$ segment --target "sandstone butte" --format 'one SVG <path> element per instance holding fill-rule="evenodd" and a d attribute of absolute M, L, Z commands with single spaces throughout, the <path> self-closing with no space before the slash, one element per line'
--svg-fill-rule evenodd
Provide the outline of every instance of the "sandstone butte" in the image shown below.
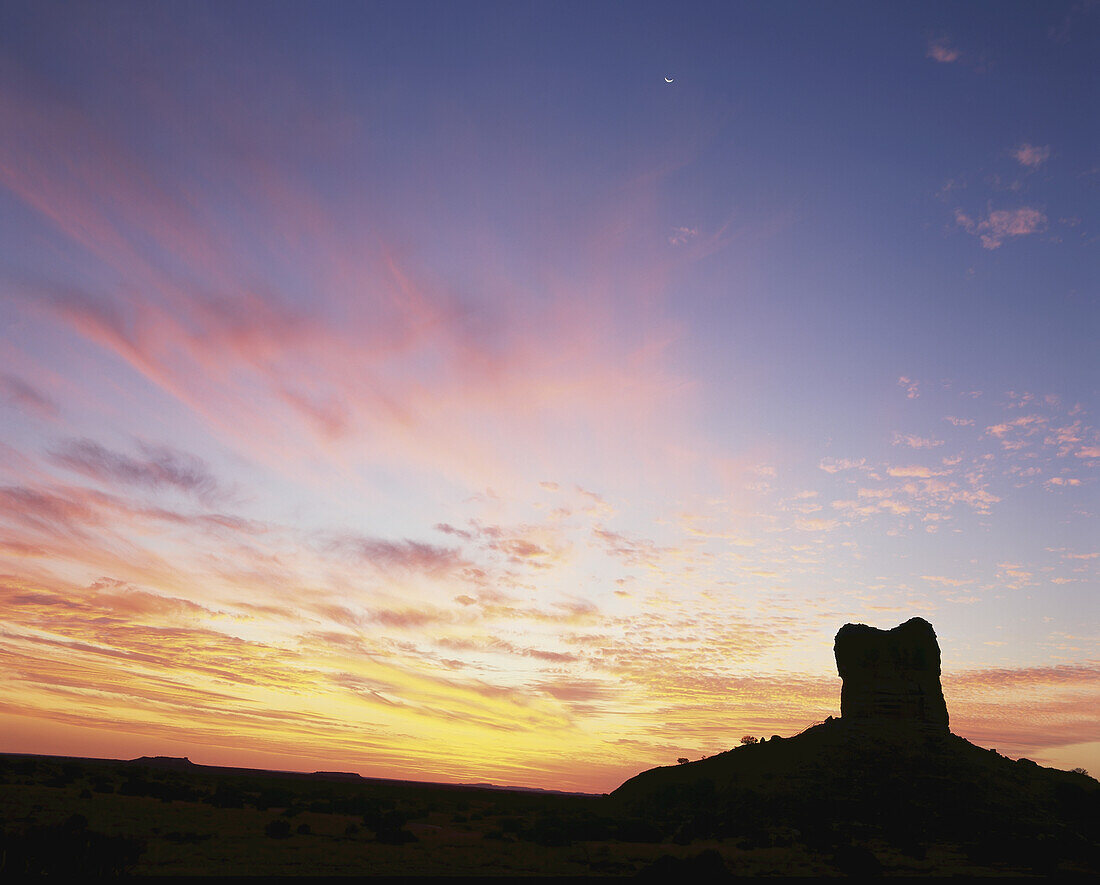
<path fill-rule="evenodd" d="M 908 723 L 943 733 L 949 732 L 949 719 L 940 681 L 940 650 L 932 624 L 921 618 L 915 617 L 887 632 L 861 624 L 845 624 L 836 635 L 834 651 L 839 674 L 843 681 L 841 696 L 841 718 L 848 721 Z"/>

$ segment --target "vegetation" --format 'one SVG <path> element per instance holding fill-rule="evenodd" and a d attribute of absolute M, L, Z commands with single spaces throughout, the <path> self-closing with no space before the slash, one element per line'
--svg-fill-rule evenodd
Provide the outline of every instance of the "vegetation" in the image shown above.
<path fill-rule="evenodd" d="M 933 809 L 944 830 L 926 834 L 908 815 L 923 815 L 936 790 L 897 780 L 897 747 L 869 745 L 865 774 L 886 784 L 853 781 L 845 794 L 842 749 L 812 735 L 812 746 L 799 748 L 798 739 L 771 739 L 750 752 L 730 751 L 705 760 L 654 770 L 681 778 L 650 795 L 585 796 L 169 765 L 0 755 L 0 878 L 16 875 L 296 875 L 640 875 L 645 878 L 701 875 L 976 874 L 1094 872 L 1099 785 L 1078 775 L 1010 761 L 967 744 L 968 751 L 994 774 L 987 785 L 960 780 L 957 772 L 924 772 L 952 788 L 956 807 Z M 971 795 L 985 791 L 1006 804 L 1017 794 L 1027 809 L 972 801 Z M 1011 786 L 996 779 L 1003 765 L 1011 769 Z M 912 771 L 913 760 L 900 753 L 903 770 Z M 1047 775 L 1054 776 L 1054 791 L 1044 792 Z"/>

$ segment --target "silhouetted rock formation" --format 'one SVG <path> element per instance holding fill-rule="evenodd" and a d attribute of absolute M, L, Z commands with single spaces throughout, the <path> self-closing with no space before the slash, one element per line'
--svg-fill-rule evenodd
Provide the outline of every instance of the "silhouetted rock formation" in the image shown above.
<path fill-rule="evenodd" d="M 159 768 L 180 769 L 192 769 L 198 767 L 188 757 L 152 756 L 144 756 L 129 761 L 128 763 L 136 766 L 141 765 Z"/>
<path fill-rule="evenodd" d="M 352 772 L 328 771 L 315 771 L 312 776 L 316 778 L 322 778 L 328 780 L 336 780 L 359 781 L 364 780 L 358 773 Z"/>
<path fill-rule="evenodd" d="M 849 623 L 838 632 L 834 651 L 843 683 L 841 719 L 829 718 L 793 737 L 750 743 L 696 762 L 650 769 L 624 782 L 610 797 L 621 813 L 644 819 L 683 845 L 696 839 L 739 837 L 753 845 L 776 846 L 795 841 L 832 857 L 836 869 L 867 872 L 877 863 L 871 849 L 885 856 L 923 858 L 927 848 L 954 852 L 961 869 L 1038 872 L 1100 873 L 1100 783 L 1084 774 L 1045 768 L 1027 760 L 1012 761 L 948 732 L 948 716 L 940 685 L 940 653 L 932 625 L 917 617 L 889 631 Z M 952 869 L 952 862 L 928 860 L 921 870 Z"/>
<path fill-rule="evenodd" d="M 940 652 L 935 633 L 930 623 L 920 618 L 914 618 L 888 631 L 861 624 L 845 624 L 837 634 L 834 649 L 838 671 L 843 681 L 841 700 L 841 718 L 848 722 L 910 724 L 945 733 L 949 731 L 948 714 L 940 683 Z"/>

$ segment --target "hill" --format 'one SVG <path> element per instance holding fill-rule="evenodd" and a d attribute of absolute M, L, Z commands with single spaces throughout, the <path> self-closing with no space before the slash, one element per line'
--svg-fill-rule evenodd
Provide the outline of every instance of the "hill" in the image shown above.
<path fill-rule="evenodd" d="M 906 728 L 868 728 L 832 718 L 790 739 L 775 737 L 700 761 L 650 770 L 628 780 L 611 797 L 628 814 L 644 817 L 678 840 L 720 839 L 747 834 L 769 844 L 796 842 L 827 851 L 877 844 L 919 859 L 933 846 L 958 846 L 969 859 L 1040 871 L 1100 871 L 1100 784 L 1086 775 L 1043 768 L 1028 760 L 1012 761 L 954 735 L 915 734 Z"/>
<path fill-rule="evenodd" d="M 872 845 L 920 858 L 933 846 L 958 846 L 969 859 L 1040 872 L 1100 872 L 1100 783 L 1084 774 L 1040 767 L 1028 759 L 1010 760 L 951 733 L 939 683 L 939 649 L 930 624 L 916 618 L 890 631 L 848 624 L 837 635 L 836 656 L 844 683 L 841 719 L 831 718 L 789 739 L 776 737 L 695 762 L 650 770 L 626 781 L 611 797 L 624 812 L 645 817 L 680 840 L 719 839 L 749 832 L 764 842 L 792 841 L 833 852 L 861 853 L 869 866 Z"/>

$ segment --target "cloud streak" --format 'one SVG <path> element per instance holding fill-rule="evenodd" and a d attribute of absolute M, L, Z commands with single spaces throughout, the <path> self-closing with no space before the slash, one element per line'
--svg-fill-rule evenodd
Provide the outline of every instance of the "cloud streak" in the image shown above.
<path fill-rule="evenodd" d="M 0 375 L 0 399 L 19 408 L 46 419 L 56 419 L 60 413 L 59 407 L 54 400 L 23 379 L 15 375 L 4 373 Z"/>
<path fill-rule="evenodd" d="M 164 446 L 139 445 L 141 457 L 133 457 L 109 450 L 90 440 L 72 440 L 53 453 L 55 463 L 91 478 L 153 489 L 170 488 L 193 494 L 203 499 L 220 497 L 223 493 L 213 475 L 200 459 Z"/>

